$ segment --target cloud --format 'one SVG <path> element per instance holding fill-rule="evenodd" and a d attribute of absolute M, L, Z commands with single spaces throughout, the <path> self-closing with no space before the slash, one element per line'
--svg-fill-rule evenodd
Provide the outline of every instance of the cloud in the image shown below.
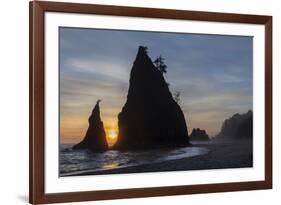
<path fill-rule="evenodd" d="M 123 82 L 127 82 L 129 76 L 128 72 L 130 69 L 131 65 L 127 64 L 120 64 L 112 62 L 102 61 L 87 59 L 69 59 L 66 64 L 69 68 L 72 68 L 72 71 L 75 72 L 87 73 L 88 74 L 97 76 L 100 78 L 102 77 L 111 78 L 111 80 L 119 81 Z"/>

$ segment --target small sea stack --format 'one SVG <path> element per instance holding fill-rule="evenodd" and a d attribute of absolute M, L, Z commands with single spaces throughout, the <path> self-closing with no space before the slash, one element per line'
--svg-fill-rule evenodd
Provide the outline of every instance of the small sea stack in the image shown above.
<path fill-rule="evenodd" d="M 193 141 L 207 141 L 211 139 L 209 137 L 205 130 L 198 128 L 194 129 L 196 128 L 193 128 L 192 132 L 189 137 L 190 140 Z"/>
<path fill-rule="evenodd" d="M 89 124 L 89 126 L 87 130 L 86 135 L 83 140 L 79 143 L 73 146 L 73 149 L 88 149 L 94 152 L 99 152 L 104 151 L 108 149 L 107 141 L 106 140 L 106 136 L 103 123 L 101 120 L 100 114 L 100 110 L 99 106 L 100 100 L 98 100 L 95 106 L 92 111 L 92 113 L 88 120 Z"/>

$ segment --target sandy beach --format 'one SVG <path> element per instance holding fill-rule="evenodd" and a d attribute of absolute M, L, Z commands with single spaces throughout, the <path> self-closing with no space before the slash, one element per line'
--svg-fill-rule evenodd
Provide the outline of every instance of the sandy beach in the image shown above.
<path fill-rule="evenodd" d="M 129 173 L 169 171 L 192 170 L 218 169 L 229 168 L 244 168 L 253 166 L 252 144 L 252 140 L 241 140 L 223 141 L 215 140 L 207 143 L 205 142 L 194 142 L 193 146 L 199 147 L 203 147 L 209 149 L 208 154 L 188 158 L 184 158 L 175 160 L 171 160 L 158 163 L 148 164 L 137 166 L 118 168 L 111 169 L 99 171 L 90 171 L 82 173 L 76 175 L 89 175 L 110 174 Z"/>

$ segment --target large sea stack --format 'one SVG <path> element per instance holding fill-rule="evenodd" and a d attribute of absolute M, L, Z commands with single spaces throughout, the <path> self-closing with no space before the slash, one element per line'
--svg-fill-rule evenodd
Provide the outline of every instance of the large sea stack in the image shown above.
<path fill-rule="evenodd" d="M 237 113 L 224 121 L 220 132 L 217 136 L 219 138 L 223 138 L 242 139 L 252 139 L 253 137 L 253 113 L 250 109 L 247 113 L 241 114 Z"/>
<path fill-rule="evenodd" d="M 107 150 L 108 146 L 106 140 L 106 135 L 104 129 L 103 122 L 101 121 L 99 104 L 100 100 L 98 100 L 93 110 L 91 115 L 88 120 L 89 124 L 88 130 L 87 130 L 85 138 L 79 143 L 74 146 L 73 149 L 89 149 L 94 152 L 98 152 Z"/>
<path fill-rule="evenodd" d="M 171 93 L 162 73 L 153 63 L 146 51 L 146 47 L 140 46 L 130 74 L 130 83 L 126 102 L 118 116 L 118 121 L 119 131 L 118 140 L 113 148 L 116 149 L 128 149 L 147 148 L 170 145 L 171 146 L 184 146 L 189 145 L 188 132 L 183 112 L 180 107 L 174 99 Z"/>

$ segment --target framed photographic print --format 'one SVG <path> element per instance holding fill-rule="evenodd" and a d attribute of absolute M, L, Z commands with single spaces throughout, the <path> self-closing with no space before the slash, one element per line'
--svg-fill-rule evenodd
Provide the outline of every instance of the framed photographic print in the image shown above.
<path fill-rule="evenodd" d="M 272 17 L 268 16 L 143 8 L 35 1 L 30 3 L 30 204 L 48 203 L 189 194 L 261 189 L 270 189 L 272 185 Z"/>

